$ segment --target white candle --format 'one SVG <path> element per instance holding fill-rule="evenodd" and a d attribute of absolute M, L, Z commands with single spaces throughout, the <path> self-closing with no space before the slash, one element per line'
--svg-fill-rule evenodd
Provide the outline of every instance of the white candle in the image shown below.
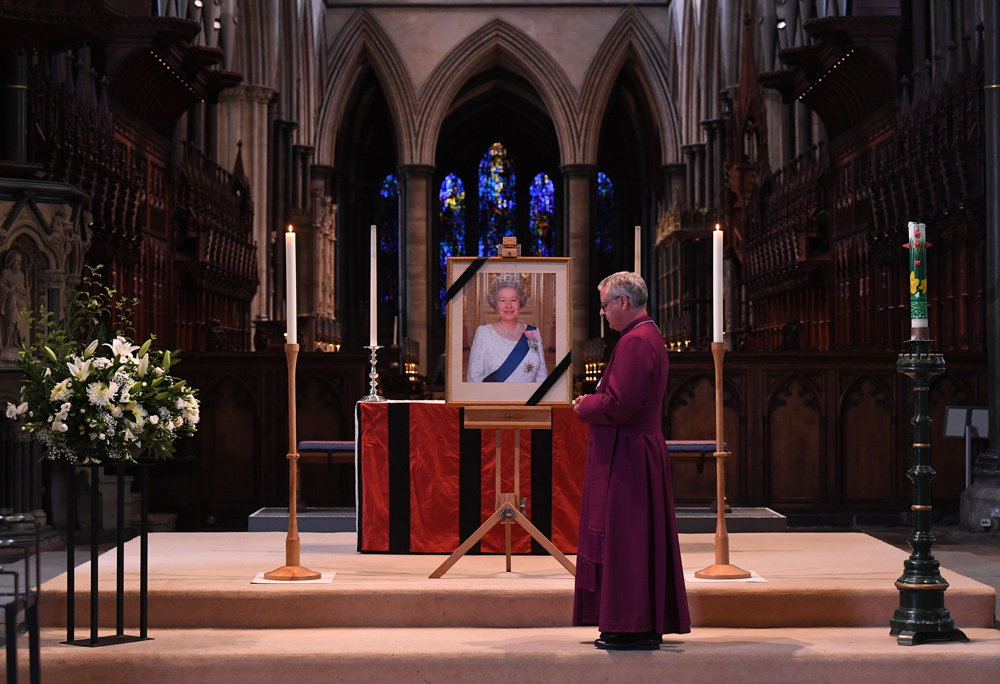
<path fill-rule="evenodd" d="M 376 227 L 373 223 L 371 227 L 370 254 L 370 346 L 377 346 L 377 242 Z"/>
<path fill-rule="evenodd" d="M 635 226 L 634 243 L 634 272 L 641 275 L 641 226 Z"/>
<path fill-rule="evenodd" d="M 713 342 L 723 342 L 723 232 L 717 223 L 713 234 L 713 251 L 712 261 L 713 293 Z"/>
<path fill-rule="evenodd" d="M 398 319 L 398 315 L 394 316 L 393 331 L 393 341 L 392 346 L 395 347 L 397 346 Z"/>
<path fill-rule="evenodd" d="M 292 225 L 289 225 L 285 237 L 286 300 L 286 343 L 291 344 L 297 344 L 297 317 L 296 262 L 295 233 Z"/>
<path fill-rule="evenodd" d="M 601 339 L 603 339 L 605 335 L 604 326 L 604 317 L 602 314 L 600 317 L 600 335 Z"/>

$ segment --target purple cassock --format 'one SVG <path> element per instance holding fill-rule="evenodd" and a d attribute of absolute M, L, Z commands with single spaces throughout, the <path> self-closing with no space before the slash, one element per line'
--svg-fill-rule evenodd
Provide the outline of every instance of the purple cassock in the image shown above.
<path fill-rule="evenodd" d="M 595 394 L 583 398 L 578 411 L 579 418 L 590 425 L 579 535 L 573 625 L 598 625 L 601 632 L 625 632 L 688 633 L 691 628 L 676 526 L 668 451 L 661 429 L 662 401 L 667 381 L 668 358 L 660 332 L 649 316 L 640 317 L 624 328 Z"/>

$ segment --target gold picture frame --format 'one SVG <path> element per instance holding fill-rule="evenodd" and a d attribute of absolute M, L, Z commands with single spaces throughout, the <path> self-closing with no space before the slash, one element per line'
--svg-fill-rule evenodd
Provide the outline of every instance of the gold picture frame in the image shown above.
<path fill-rule="evenodd" d="M 475 264 L 478 268 L 446 304 L 446 374 L 445 397 L 447 403 L 502 405 L 524 405 L 534 397 L 545 381 L 533 382 L 507 381 L 502 382 L 470 381 L 468 373 L 470 353 L 477 329 L 496 320 L 498 314 L 488 305 L 486 295 L 490 284 L 501 274 L 515 274 L 520 278 L 528 297 L 520 312 L 519 320 L 537 328 L 548 376 L 556 375 L 542 397 L 536 397 L 538 405 L 566 404 L 572 400 L 572 364 L 567 364 L 572 346 L 572 313 L 570 260 L 566 258 L 530 257 L 480 259 L 473 257 L 451 257 L 447 263 L 447 279 L 450 289 Z"/>

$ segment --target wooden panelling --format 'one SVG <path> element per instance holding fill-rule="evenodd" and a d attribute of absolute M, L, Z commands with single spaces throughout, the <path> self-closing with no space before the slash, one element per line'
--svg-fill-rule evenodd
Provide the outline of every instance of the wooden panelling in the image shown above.
<path fill-rule="evenodd" d="M 278 352 L 242 353 L 187 353 L 172 371 L 198 389 L 202 405 L 197 435 L 178 444 L 178 456 L 194 454 L 194 467 L 182 462 L 157 464 L 151 471 L 151 509 L 180 513 L 180 525 L 185 528 L 200 527 L 212 515 L 221 524 L 232 526 L 246 523 L 246 516 L 262 506 L 286 506 L 288 502 L 288 413 L 286 356 Z M 339 353 L 299 353 L 296 373 L 297 439 L 354 439 L 353 407 L 364 394 L 368 355 Z M 353 467 L 318 463 L 301 465 L 302 497 L 311 506 L 353 506 Z"/>
<path fill-rule="evenodd" d="M 912 389 L 909 379 L 895 372 L 897 355 L 887 353 L 843 354 L 731 352 L 725 356 L 724 435 L 734 456 L 727 462 L 727 499 L 734 505 L 769 506 L 782 512 L 817 515 L 868 512 L 888 513 L 907 510 L 913 492 L 906 475 L 912 459 Z M 941 436 L 945 409 L 949 405 L 977 406 L 986 403 L 986 363 L 982 354 L 956 353 L 945 354 L 946 372 L 931 383 L 932 463 L 938 474 L 931 487 L 935 505 L 941 512 L 957 506 L 957 496 L 964 487 L 964 441 Z M 664 404 L 664 435 L 671 439 L 710 439 L 714 437 L 714 392 L 710 381 L 711 359 L 707 353 L 672 353 L 670 378 Z M 706 504 L 714 499 L 714 467 L 708 462 L 700 475 L 690 460 L 673 464 L 675 497 L 678 505 Z M 974 444 L 974 454 L 984 445 Z"/>
<path fill-rule="evenodd" d="M 876 501 L 881 498 L 887 501 L 892 500 L 892 493 L 898 489 L 897 474 L 893 467 L 892 427 L 894 420 L 883 380 L 866 375 L 855 378 L 847 377 L 849 384 L 840 399 L 839 444 L 840 461 L 838 471 L 844 503 Z"/>
<path fill-rule="evenodd" d="M 820 430 L 825 424 L 820 398 L 822 390 L 796 374 L 781 378 L 771 377 L 772 390 L 767 398 L 767 411 L 765 415 L 766 441 L 764 446 L 765 470 L 767 474 L 767 494 L 770 501 L 776 504 L 801 504 L 822 499 L 827 448 Z"/>

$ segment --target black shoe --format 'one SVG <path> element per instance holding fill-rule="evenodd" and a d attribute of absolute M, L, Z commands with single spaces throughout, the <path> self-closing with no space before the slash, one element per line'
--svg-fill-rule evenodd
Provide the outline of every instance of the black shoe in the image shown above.
<path fill-rule="evenodd" d="M 661 640 L 660 635 L 653 632 L 631 633 L 623 633 L 601 632 L 600 637 L 593 642 L 598 649 L 609 650 L 659 650 Z"/>

